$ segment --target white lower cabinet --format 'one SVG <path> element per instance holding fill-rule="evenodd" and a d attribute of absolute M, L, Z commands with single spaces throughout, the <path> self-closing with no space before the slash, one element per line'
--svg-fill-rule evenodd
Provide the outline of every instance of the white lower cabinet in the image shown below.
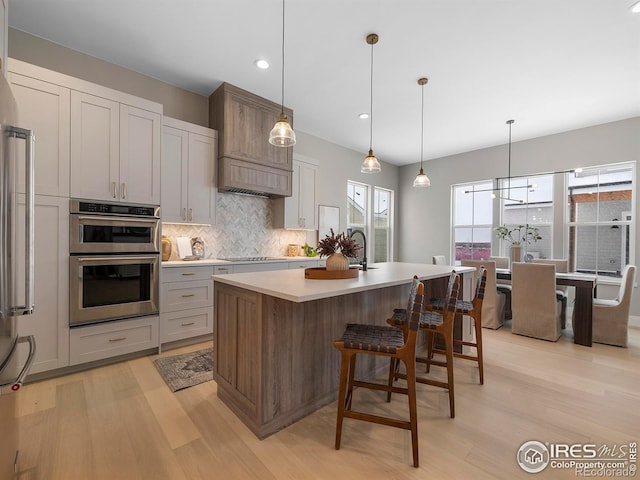
<path fill-rule="evenodd" d="M 158 332 L 159 328 L 157 316 L 143 317 L 72 328 L 70 332 L 70 365 L 76 365 L 158 347 Z"/>
<path fill-rule="evenodd" d="M 210 265 L 202 266 L 168 267 L 162 269 L 162 280 L 160 306 L 160 344 L 213 333 L 213 281 L 214 267 Z"/>

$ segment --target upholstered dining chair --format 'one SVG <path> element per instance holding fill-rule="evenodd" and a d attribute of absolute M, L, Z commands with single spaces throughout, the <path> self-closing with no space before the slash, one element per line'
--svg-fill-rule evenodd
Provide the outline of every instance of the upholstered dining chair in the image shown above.
<path fill-rule="evenodd" d="M 348 418 L 401 428 L 411 431 L 413 462 L 414 467 L 419 468 L 416 393 L 416 342 L 423 302 L 424 285 L 414 276 L 409 298 L 408 320 L 400 328 L 392 326 L 357 324 L 348 324 L 341 338 L 333 343 L 341 354 L 341 363 L 335 443 L 335 449 L 340 450 L 342 428 L 344 418 Z M 400 420 L 395 417 L 390 417 L 357 411 L 352 408 L 353 390 L 354 386 L 393 393 L 401 393 L 408 396 L 409 412 L 409 420 Z M 406 388 L 394 386 L 391 381 L 386 385 L 371 382 L 355 380 L 356 359 L 359 354 L 386 357 L 392 359 L 392 366 L 401 361 L 405 367 Z"/>
<path fill-rule="evenodd" d="M 614 300 L 597 298 L 593 299 L 593 325 L 592 336 L 593 342 L 618 346 L 623 347 L 627 347 L 628 343 L 628 326 L 630 306 L 636 271 L 636 266 L 632 265 L 627 265 L 623 272 L 619 291 L 617 296 Z"/>
<path fill-rule="evenodd" d="M 488 328 L 496 329 L 501 327 L 504 322 L 505 294 L 497 290 L 496 281 L 496 263 L 492 261 L 461 260 L 462 266 L 471 266 L 476 268 L 476 272 L 473 277 L 476 278 L 481 266 L 484 266 L 487 272 L 487 278 L 485 288 L 485 294 L 482 305 L 482 326 Z"/>
<path fill-rule="evenodd" d="M 562 305 L 561 320 L 561 327 L 563 330 L 566 326 L 566 312 L 568 296 L 568 286 L 556 286 L 556 293 L 557 299 L 561 301 Z M 568 273 L 568 260 L 564 259 L 538 259 L 532 259 L 532 263 L 553 264 L 556 268 L 556 273 Z"/>
<path fill-rule="evenodd" d="M 437 255 L 432 257 L 432 264 L 435 265 L 447 265 L 446 258 L 445 256 L 441 255 Z"/>
<path fill-rule="evenodd" d="M 514 262 L 511 267 L 512 275 L 512 333 L 552 341 L 557 341 L 561 334 L 561 302 L 557 300 L 555 289 L 555 265 Z"/>

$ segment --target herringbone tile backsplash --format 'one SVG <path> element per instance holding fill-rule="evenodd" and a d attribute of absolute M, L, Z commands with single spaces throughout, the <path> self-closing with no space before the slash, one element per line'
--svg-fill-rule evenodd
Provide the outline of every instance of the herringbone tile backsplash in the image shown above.
<path fill-rule="evenodd" d="M 169 237 L 173 244 L 171 260 L 178 260 L 176 238 L 182 236 L 191 238 L 196 237 L 202 238 L 205 244 L 205 258 L 241 257 L 250 256 L 280 256 L 287 255 L 288 244 L 305 244 L 307 232 L 272 228 L 272 201 L 264 198 L 222 193 L 218 192 L 217 197 L 217 223 L 211 226 L 163 224 L 162 231 L 163 235 Z"/>

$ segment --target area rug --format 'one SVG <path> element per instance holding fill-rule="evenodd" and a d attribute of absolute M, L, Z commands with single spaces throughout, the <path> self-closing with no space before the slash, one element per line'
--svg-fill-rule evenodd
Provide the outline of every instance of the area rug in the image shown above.
<path fill-rule="evenodd" d="M 154 362 L 159 372 L 173 393 L 174 392 L 205 382 L 213 380 L 213 347 L 201 350 L 173 356 L 158 358 Z"/>

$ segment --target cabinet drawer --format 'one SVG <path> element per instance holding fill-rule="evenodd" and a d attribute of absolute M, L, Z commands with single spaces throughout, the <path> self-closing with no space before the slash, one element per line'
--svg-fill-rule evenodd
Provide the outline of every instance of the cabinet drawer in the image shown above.
<path fill-rule="evenodd" d="M 214 274 L 214 266 L 194 266 L 192 267 L 166 267 L 162 269 L 162 282 L 164 283 L 188 281 L 201 280 L 210 280 L 212 275 Z"/>
<path fill-rule="evenodd" d="M 161 313 L 194 308 L 212 306 L 213 304 L 213 280 L 209 278 L 208 280 L 203 280 L 185 283 L 184 282 L 166 283 L 162 284 L 161 307 Z"/>
<path fill-rule="evenodd" d="M 317 267 L 318 265 L 318 260 L 305 260 L 307 261 L 302 261 L 288 262 L 288 268 L 291 269 L 302 268 Z"/>
<path fill-rule="evenodd" d="M 74 328 L 70 330 L 70 365 L 75 365 L 152 348 L 158 347 L 158 329 L 159 323 L 157 316 L 126 320 Z"/>
<path fill-rule="evenodd" d="M 233 265 L 226 265 L 222 266 L 218 266 L 214 267 L 214 274 L 218 275 L 234 273 L 234 270 Z"/>
<path fill-rule="evenodd" d="M 192 309 L 180 312 L 162 313 L 160 317 L 161 329 L 161 343 L 169 342 L 206 334 L 213 334 L 213 307 L 205 308 Z"/>

